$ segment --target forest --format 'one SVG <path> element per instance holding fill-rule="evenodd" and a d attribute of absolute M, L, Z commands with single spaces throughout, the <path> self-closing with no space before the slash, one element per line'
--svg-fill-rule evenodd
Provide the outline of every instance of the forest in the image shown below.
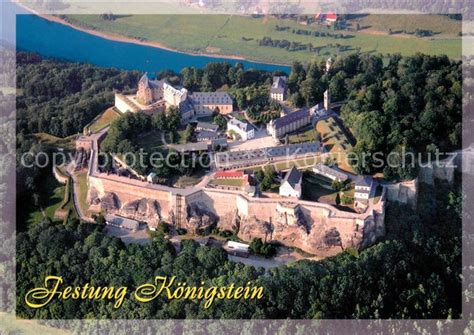
<path fill-rule="evenodd" d="M 329 89 L 332 102 L 345 102 L 341 108 L 340 115 L 346 126 L 353 132 L 357 142 L 354 149 L 355 159 L 351 163 L 358 173 L 371 174 L 382 171 L 386 179 L 412 179 L 417 173 L 417 165 L 394 168 L 388 166 L 386 160 L 390 153 L 400 153 L 401 157 L 404 152 L 420 154 L 424 160 L 428 154 L 438 152 L 445 153 L 460 149 L 462 133 L 462 74 L 460 61 L 453 61 L 445 56 L 430 56 L 419 54 L 409 57 L 390 55 L 385 59 L 379 55 L 354 55 L 336 58 L 329 72 L 323 73 L 324 64 L 312 63 L 307 67 L 297 62 L 293 64 L 288 81 L 291 102 L 297 106 L 311 106 L 321 101 L 324 90 Z M 373 158 L 375 153 L 383 153 L 384 164 L 377 165 Z M 363 159 L 364 153 L 370 157 Z"/>
<path fill-rule="evenodd" d="M 66 223 L 40 222 L 25 232 L 19 234 L 17 240 L 17 314 L 25 318 L 158 318 L 223 318 L 228 319 L 251 318 L 279 319 L 283 318 L 334 319 L 357 318 L 459 318 L 461 311 L 461 200 L 459 185 L 454 187 L 443 183 L 432 185 L 423 184 L 417 212 L 405 205 L 391 204 L 386 214 L 387 236 L 379 243 L 363 251 L 348 250 L 337 256 L 318 261 L 302 261 L 273 269 L 266 276 L 264 270 L 229 261 L 223 249 L 202 246 L 191 240 L 182 241 L 181 252 L 176 252 L 172 245 L 160 236 L 155 236 L 151 244 L 125 246 L 120 239 L 105 235 L 103 225 L 79 223 L 71 219 Z M 208 309 L 203 308 L 204 301 L 169 301 L 161 297 L 148 304 L 138 303 L 129 297 L 119 309 L 113 309 L 113 301 L 53 301 L 47 307 L 34 310 L 25 306 L 23 298 L 29 289 L 42 286 L 45 275 L 59 275 L 70 285 L 82 285 L 91 281 L 97 286 L 127 286 L 131 292 L 139 285 L 151 281 L 155 275 L 170 276 L 174 275 L 190 284 L 198 285 L 202 280 L 207 285 L 246 284 L 249 280 L 264 287 L 264 297 L 260 300 L 234 301 L 218 300 Z"/>

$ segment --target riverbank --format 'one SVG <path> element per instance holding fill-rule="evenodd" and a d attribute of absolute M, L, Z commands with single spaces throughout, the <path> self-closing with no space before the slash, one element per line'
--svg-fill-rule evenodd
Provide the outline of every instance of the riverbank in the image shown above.
<path fill-rule="evenodd" d="M 139 39 L 128 37 L 121 35 L 97 30 L 81 26 L 70 22 L 57 16 L 41 13 L 34 9 L 26 6 L 17 0 L 12 0 L 15 4 L 23 9 L 48 21 L 58 23 L 79 31 L 95 36 L 106 39 L 111 41 L 127 43 L 138 45 L 151 47 L 187 55 L 194 56 L 200 56 L 212 58 L 221 58 L 240 61 L 249 61 L 260 64 L 271 64 L 281 66 L 290 66 L 288 64 L 273 62 L 261 61 L 250 58 L 246 58 L 241 56 L 216 53 L 198 53 L 186 52 L 173 48 L 168 47 L 162 43 L 154 41 L 143 41 Z"/>

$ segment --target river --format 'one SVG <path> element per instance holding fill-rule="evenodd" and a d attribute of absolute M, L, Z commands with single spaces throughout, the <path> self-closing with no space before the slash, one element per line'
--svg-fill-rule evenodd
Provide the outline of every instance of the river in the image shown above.
<path fill-rule="evenodd" d="M 16 42 L 17 50 L 36 52 L 44 56 L 76 62 L 83 62 L 105 67 L 113 67 L 126 70 L 135 70 L 153 72 L 168 69 L 178 72 L 184 67 L 191 66 L 202 68 L 208 63 L 225 61 L 234 64 L 238 62 L 242 63 L 246 69 L 252 68 L 271 71 L 279 70 L 289 72 L 289 67 L 280 65 L 260 63 L 244 60 L 238 60 L 221 57 L 212 57 L 193 55 L 147 46 L 132 43 L 110 40 L 84 32 L 56 22 L 51 22 L 36 15 L 26 14 L 25 10 L 15 6 L 7 6 L 7 11 L 14 11 L 14 14 L 23 13 L 16 16 Z"/>

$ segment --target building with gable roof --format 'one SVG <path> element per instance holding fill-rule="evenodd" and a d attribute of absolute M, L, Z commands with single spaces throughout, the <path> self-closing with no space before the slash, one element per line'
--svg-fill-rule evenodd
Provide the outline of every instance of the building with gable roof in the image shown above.
<path fill-rule="evenodd" d="M 241 137 L 241 139 L 245 141 L 254 138 L 255 134 L 255 130 L 253 126 L 248 122 L 245 120 L 239 120 L 235 118 L 231 117 L 229 121 L 227 123 L 227 131 L 230 132 L 234 132 Z"/>
<path fill-rule="evenodd" d="M 301 194 L 302 174 L 298 171 L 296 167 L 292 167 L 286 174 L 279 188 L 279 192 L 280 196 L 289 197 L 293 197 L 300 198 Z"/>
<path fill-rule="evenodd" d="M 281 101 L 285 101 L 287 97 L 287 78 L 284 76 L 274 76 L 273 79 L 273 83 L 270 89 L 270 98 L 274 100 Z"/>
<path fill-rule="evenodd" d="M 271 120 L 267 127 L 267 132 L 276 140 L 277 140 L 283 137 L 287 134 L 297 130 L 310 124 L 311 122 L 311 118 L 310 111 L 306 108 L 302 108 L 302 109 L 292 112 L 274 120 Z"/>

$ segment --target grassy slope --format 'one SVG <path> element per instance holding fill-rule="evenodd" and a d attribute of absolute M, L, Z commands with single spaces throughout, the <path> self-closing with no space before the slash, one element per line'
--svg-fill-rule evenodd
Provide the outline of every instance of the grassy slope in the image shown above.
<path fill-rule="evenodd" d="M 100 116 L 96 119 L 88 126 L 92 132 L 97 132 L 109 125 L 110 123 L 121 115 L 122 114 L 115 109 L 115 108 L 111 107 L 106 110 L 100 114 Z"/>
<path fill-rule="evenodd" d="M 461 26 L 460 21 L 453 20 L 445 16 L 421 15 L 389 15 L 380 14 L 376 15 L 368 15 L 350 21 L 354 24 L 358 22 L 365 31 L 372 31 L 387 32 L 391 28 L 393 32 L 403 30 L 409 32 L 413 32 L 417 29 L 421 29 L 432 30 L 438 37 L 456 37 L 461 30 Z"/>
<path fill-rule="evenodd" d="M 152 15 L 139 15 L 120 17 L 113 21 L 106 21 L 95 15 L 68 15 L 71 22 L 90 28 L 148 41 L 159 42 L 168 47 L 182 51 L 197 53 L 215 53 L 241 56 L 251 59 L 269 62 L 290 63 L 294 60 L 307 61 L 317 56 L 307 51 L 290 52 L 284 49 L 269 47 L 259 47 L 256 40 L 268 35 L 273 39 L 284 39 L 306 43 L 311 43 L 315 46 L 324 46 L 337 43 L 354 47 L 360 47 L 363 52 L 380 52 L 384 54 L 399 52 L 404 55 L 410 55 L 419 52 L 430 54 L 445 54 L 454 58 L 459 58 L 461 53 L 461 41 L 457 34 L 461 29 L 460 23 L 441 16 L 428 16 L 418 19 L 419 15 L 401 18 L 392 16 L 388 23 L 384 23 L 384 18 L 373 15 L 361 18 L 362 26 L 371 25 L 370 29 L 364 29 L 360 32 L 335 31 L 339 33 L 354 35 L 354 38 L 344 39 L 298 35 L 283 31 L 279 32 L 275 30 L 275 25 L 288 26 L 298 29 L 326 31 L 333 32 L 332 29 L 319 26 L 303 26 L 291 20 L 278 20 L 274 18 L 258 19 L 241 16 L 209 15 L 176 15 L 172 16 Z M 393 26 L 392 30 L 396 30 L 405 25 L 407 31 L 413 31 L 417 24 L 422 29 L 431 29 L 442 34 L 433 39 L 381 34 L 374 34 L 372 30 L 388 31 L 387 27 Z M 336 48 L 326 47 L 321 51 L 322 58 L 335 54 Z M 254 38 L 250 41 L 243 41 L 241 37 Z"/>

